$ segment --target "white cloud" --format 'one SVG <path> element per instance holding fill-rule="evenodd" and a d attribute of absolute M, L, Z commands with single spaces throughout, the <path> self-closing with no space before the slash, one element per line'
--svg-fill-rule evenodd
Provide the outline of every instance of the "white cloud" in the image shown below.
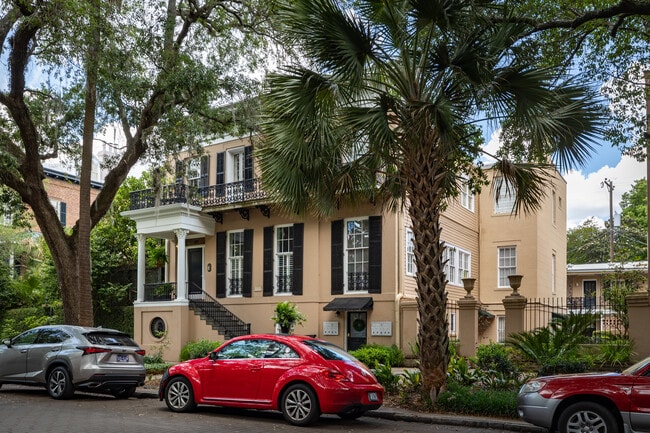
<path fill-rule="evenodd" d="M 646 162 L 639 162 L 632 158 L 623 156 L 615 167 L 605 165 L 597 171 L 586 175 L 579 171 L 571 171 L 564 175 L 567 185 L 567 228 L 574 228 L 587 219 L 593 217 L 601 222 L 609 218 L 609 193 L 607 187 L 602 182 L 606 179 L 611 180 L 614 186 L 613 193 L 613 211 L 620 213 L 620 203 L 623 193 L 630 191 L 632 185 L 635 181 L 646 177 Z"/>

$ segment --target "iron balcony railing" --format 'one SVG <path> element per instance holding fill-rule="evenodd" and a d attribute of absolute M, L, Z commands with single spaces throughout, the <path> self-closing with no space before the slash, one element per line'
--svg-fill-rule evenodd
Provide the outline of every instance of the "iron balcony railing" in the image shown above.
<path fill-rule="evenodd" d="M 213 185 L 205 187 L 198 187 L 190 185 L 177 183 L 163 186 L 157 194 L 153 188 L 130 192 L 130 210 L 144 209 L 153 207 L 157 204 L 164 205 L 178 203 L 186 203 L 202 207 L 212 207 L 254 201 L 266 198 L 266 192 L 262 189 L 260 180 L 255 178 L 241 181 L 218 185 Z"/>

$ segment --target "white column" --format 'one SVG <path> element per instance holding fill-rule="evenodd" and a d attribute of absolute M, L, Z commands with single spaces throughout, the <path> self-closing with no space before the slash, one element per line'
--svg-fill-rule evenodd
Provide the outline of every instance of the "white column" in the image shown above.
<path fill-rule="evenodd" d="M 186 237 L 189 231 L 184 229 L 175 230 L 175 232 L 177 239 L 177 300 L 186 300 L 187 298 L 186 264 Z"/>
<path fill-rule="evenodd" d="M 145 272 L 146 270 L 146 251 L 145 247 L 146 243 L 146 236 L 142 234 L 136 234 L 138 245 L 137 268 L 137 293 L 136 302 L 143 302 L 145 297 L 144 296 Z"/>

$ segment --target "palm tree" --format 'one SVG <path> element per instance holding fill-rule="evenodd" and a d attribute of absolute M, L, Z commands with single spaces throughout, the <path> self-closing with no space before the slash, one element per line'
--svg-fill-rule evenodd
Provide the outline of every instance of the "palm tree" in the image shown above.
<path fill-rule="evenodd" d="M 393 208 L 407 203 L 415 239 L 419 321 L 418 340 L 423 384 L 434 402 L 445 387 L 449 357 L 446 315 L 446 293 L 440 215 L 448 199 L 457 196 L 464 181 L 476 192 L 488 179 L 478 160 L 483 142 L 481 126 L 490 122 L 503 125 L 504 144 L 493 165 L 503 180 L 493 188 L 515 188 L 515 211 L 536 211 L 547 186 L 545 171 L 555 168 L 548 156 L 554 153 L 561 168 L 583 163 L 600 126 L 597 105 L 585 87 L 562 79 L 555 70 L 534 68 L 522 58 L 517 42 L 528 29 L 509 22 L 502 2 L 491 0 L 360 0 L 348 3 L 334 0 L 296 0 L 280 11 L 281 22 L 286 28 L 287 46 L 298 47 L 297 61 L 269 76 L 263 101 L 262 140 L 257 154 L 266 188 L 290 213 L 330 216 L 340 204 L 368 200 Z"/>

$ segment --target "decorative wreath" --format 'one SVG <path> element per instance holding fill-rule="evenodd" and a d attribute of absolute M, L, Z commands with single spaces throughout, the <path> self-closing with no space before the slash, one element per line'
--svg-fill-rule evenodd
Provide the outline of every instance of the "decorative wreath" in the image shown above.
<path fill-rule="evenodd" d="M 352 324 L 353 329 L 358 332 L 365 330 L 366 326 L 366 324 L 364 320 L 360 319 L 355 319 Z"/>
<path fill-rule="evenodd" d="M 161 318 L 160 317 L 156 317 L 151 320 L 150 325 L 150 331 L 153 336 L 157 338 L 161 338 L 161 337 L 166 331 L 166 325 L 165 321 Z"/>

